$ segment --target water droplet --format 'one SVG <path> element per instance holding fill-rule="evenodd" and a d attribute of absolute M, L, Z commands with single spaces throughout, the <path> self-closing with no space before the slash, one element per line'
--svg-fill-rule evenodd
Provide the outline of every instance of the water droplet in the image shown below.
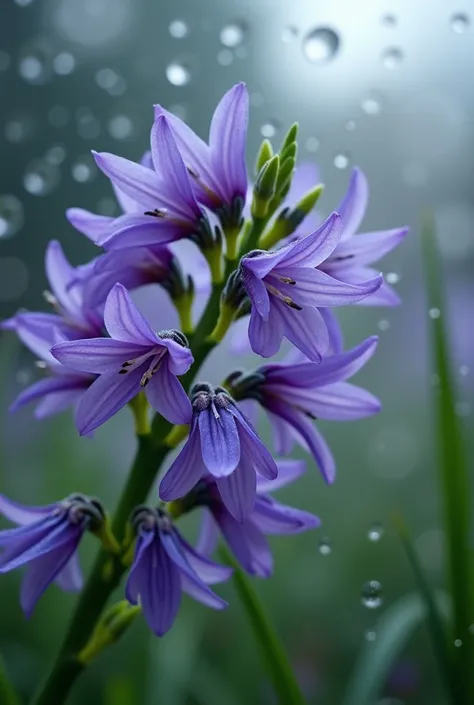
<path fill-rule="evenodd" d="M 305 143 L 305 147 L 308 152 L 312 153 L 316 152 L 319 148 L 320 144 L 319 140 L 315 137 L 314 136 L 310 136 L 306 141 Z"/>
<path fill-rule="evenodd" d="M 57 168 L 53 165 L 45 160 L 37 159 L 29 163 L 25 171 L 23 178 L 23 184 L 26 190 L 31 194 L 37 196 L 45 196 L 51 193 L 57 186 L 60 180 L 60 174 Z"/>
<path fill-rule="evenodd" d="M 85 155 L 76 159 L 75 163 L 73 165 L 71 171 L 74 180 L 80 183 L 85 183 L 92 180 L 96 176 L 97 168 L 94 161 L 91 156 Z"/>
<path fill-rule="evenodd" d="M 4 51 L 0 51 L 0 71 L 3 71 L 2 72 L 7 70 L 10 64 L 10 56 Z"/>
<path fill-rule="evenodd" d="M 451 18 L 451 27 L 452 31 L 458 34 L 464 33 L 468 28 L 470 24 L 470 20 L 468 15 L 464 13 L 455 13 Z"/>
<path fill-rule="evenodd" d="M 97 71 L 95 75 L 95 80 L 98 86 L 108 92 L 112 96 L 120 96 L 125 92 L 127 85 L 125 79 L 118 74 L 113 70 L 109 68 L 102 68 Z"/>
<path fill-rule="evenodd" d="M 349 160 L 348 156 L 342 153 L 338 153 L 334 158 L 334 163 L 335 167 L 342 170 L 347 168 L 349 164 Z"/>
<path fill-rule="evenodd" d="M 166 76 L 168 80 L 172 85 L 179 86 L 183 86 L 188 84 L 191 78 L 190 69 L 183 64 L 178 62 L 171 62 L 166 68 Z"/>
<path fill-rule="evenodd" d="M 387 13 L 382 16 L 380 21 L 384 26 L 388 27 L 392 27 L 396 26 L 397 22 L 397 17 L 391 13 Z"/>
<path fill-rule="evenodd" d="M 293 41 L 297 37 L 299 32 L 297 27 L 293 26 L 289 25 L 291 26 L 285 27 L 282 31 L 281 38 L 284 43 L 289 43 Z"/>
<path fill-rule="evenodd" d="M 133 131 L 133 123 L 131 119 L 127 115 L 119 114 L 110 119 L 108 125 L 108 130 L 111 136 L 118 140 L 123 140 L 128 138 L 132 135 Z"/>
<path fill-rule="evenodd" d="M 0 239 L 8 239 L 17 233 L 23 225 L 24 217 L 23 206 L 16 196 L 5 194 L 0 196 Z"/>
<path fill-rule="evenodd" d="M 369 609 L 376 609 L 380 607 L 383 602 L 381 594 L 382 586 L 380 582 L 375 580 L 370 580 L 363 585 L 361 599 L 363 605 Z"/>
<path fill-rule="evenodd" d="M 260 131 L 261 135 L 266 138 L 271 138 L 275 136 L 280 125 L 274 120 L 269 120 L 262 124 Z"/>
<path fill-rule="evenodd" d="M 220 40 L 222 44 L 228 47 L 233 48 L 241 44 L 244 39 L 245 34 L 246 30 L 246 25 L 241 22 L 233 22 L 226 25 L 221 29 L 220 36 Z"/>
<path fill-rule="evenodd" d="M 66 151 L 63 146 L 59 145 L 55 145 L 48 150 L 45 155 L 45 160 L 52 165 L 57 166 L 61 164 L 64 160 L 66 156 Z"/>
<path fill-rule="evenodd" d="M 234 57 L 232 52 L 228 49 L 222 49 L 217 55 L 217 61 L 220 65 L 225 66 L 226 66 L 230 65 L 233 61 Z"/>
<path fill-rule="evenodd" d="M 361 106 L 364 112 L 369 115 L 374 115 L 379 114 L 381 110 L 381 106 L 379 101 L 374 97 L 367 97 L 362 101 Z"/>
<path fill-rule="evenodd" d="M 467 376 L 469 372 L 469 367 L 466 365 L 461 365 L 459 369 L 459 372 L 461 376 Z"/>
<path fill-rule="evenodd" d="M 168 28 L 169 32 L 172 37 L 180 39 L 185 37 L 188 35 L 189 31 L 188 25 L 183 20 L 177 19 L 172 21 L 171 21 Z"/>
<path fill-rule="evenodd" d="M 374 642 L 376 639 L 376 632 L 372 630 L 366 630 L 364 634 L 364 638 L 368 641 L 370 642 Z"/>
<path fill-rule="evenodd" d="M 25 291 L 28 285 L 28 271 L 23 261 L 17 257 L 2 257 L 0 260 L 0 280 L 2 284 L 0 288 L 0 300 L 5 301 L 13 301 L 19 298 Z"/>
<path fill-rule="evenodd" d="M 56 128 L 61 128 L 66 126 L 69 120 L 69 115 L 68 111 L 65 107 L 60 105 L 56 105 L 51 108 L 48 114 L 48 120 L 51 125 Z"/>
<path fill-rule="evenodd" d="M 432 319 L 437 319 L 440 317 L 441 313 L 439 309 L 437 308 L 432 308 L 430 309 L 429 310 L 429 317 Z"/>
<path fill-rule="evenodd" d="M 318 549 L 320 554 L 325 556 L 330 554 L 332 552 L 332 548 L 329 537 L 325 537 L 320 540 L 318 545 Z"/>
<path fill-rule="evenodd" d="M 383 526 L 380 523 L 376 523 L 369 527 L 368 534 L 368 539 L 372 542 L 378 542 L 381 538 L 383 536 L 384 530 Z"/>
<path fill-rule="evenodd" d="M 462 641 L 461 639 L 457 639 L 454 641 L 454 645 L 456 648 L 460 648 L 461 647 L 463 642 Z"/>
<path fill-rule="evenodd" d="M 321 27 L 313 30 L 307 34 L 303 41 L 303 52 L 306 58 L 311 62 L 316 64 L 326 62 L 335 57 L 340 45 L 340 40 L 338 34 L 332 29 L 325 27 Z"/>
<path fill-rule="evenodd" d="M 68 42 L 74 42 L 81 47 L 91 47 L 104 49 L 105 44 L 116 41 L 126 33 L 127 37 L 133 34 L 136 4 L 131 0 L 76 0 L 61 0 L 61 2 L 55 2 L 51 20 L 55 31 Z"/>
<path fill-rule="evenodd" d="M 355 121 L 351 119 L 352 120 L 348 120 L 345 125 L 345 129 L 348 131 L 352 131 L 355 130 L 356 126 L 356 122 Z"/>
<path fill-rule="evenodd" d="M 394 272 L 390 272 L 385 275 L 386 282 L 392 285 L 393 285 L 397 284 L 400 280 L 400 275 Z"/>
<path fill-rule="evenodd" d="M 99 136 L 101 129 L 99 121 L 94 115 L 90 109 L 86 107 L 80 107 L 76 112 L 77 129 L 80 137 L 87 140 L 91 140 L 95 139 Z"/>
<path fill-rule="evenodd" d="M 4 132 L 6 140 L 13 143 L 18 143 L 24 141 L 32 133 L 32 122 L 26 117 L 19 116 L 10 120 L 6 123 Z"/>
<path fill-rule="evenodd" d="M 51 50 L 47 42 L 41 39 L 38 39 L 24 46 L 21 51 L 18 63 L 18 71 L 20 76 L 29 83 L 38 85 L 42 85 L 49 81 L 52 75 L 52 63 Z"/>
<path fill-rule="evenodd" d="M 385 319 L 381 319 L 377 324 L 377 328 L 378 326 L 379 330 L 384 331 L 389 330 L 390 326 L 390 324 L 389 320 Z"/>
<path fill-rule="evenodd" d="M 404 57 L 403 53 L 400 48 L 394 47 L 390 47 L 385 50 L 382 54 L 382 62 L 386 69 L 397 69 L 402 62 Z"/>
<path fill-rule="evenodd" d="M 69 52 L 60 52 L 53 60 L 53 68 L 55 72 L 59 75 L 67 75 L 73 72 L 76 65 L 76 61 L 73 55 Z"/>

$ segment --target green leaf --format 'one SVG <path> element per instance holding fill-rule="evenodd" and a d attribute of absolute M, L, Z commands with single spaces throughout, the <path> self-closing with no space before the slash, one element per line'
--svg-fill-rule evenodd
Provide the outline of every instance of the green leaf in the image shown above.
<path fill-rule="evenodd" d="M 376 640 L 372 642 L 367 641 L 362 648 L 343 701 L 343 705 L 375 705 L 388 676 L 391 667 L 396 659 L 415 630 L 425 618 L 427 613 L 426 606 L 420 594 L 410 594 L 401 598 L 386 610 L 375 625 Z"/>
<path fill-rule="evenodd" d="M 8 677 L 3 660 L 2 656 L 0 654 L 0 701 L 1 705 L 20 705 L 20 699 L 15 690 Z"/>
<path fill-rule="evenodd" d="M 235 587 L 248 618 L 261 653 L 269 676 L 275 689 L 280 705 L 307 705 L 300 690 L 284 648 L 277 634 L 267 616 L 258 596 L 253 588 L 249 579 L 243 572 L 227 550 L 223 547 L 221 550 L 224 560 L 234 568 L 233 578 Z"/>
<path fill-rule="evenodd" d="M 474 703 L 474 641 L 468 627 L 474 620 L 474 588 L 472 554 L 470 544 L 470 532 L 472 513 L 470 502 L 470 486 L 459 420 L 455 411 L 455 396 L 446 326 L 447 310 L 444 299 L 441 262 L 436 242 L 435 226 L 432 218 L 429 214 L 424 220 L 422 238 L 425 256 L 428 299 L 431 322 L 431 332 L 434 368 L 440 382 L 434 389 L 433 405 L 436 415 L 433 437 L 438 446 L 439 456 L 440 483 L 444 508 L 444 523 L 447 546 L 448 563 L 447 567 L 449 586 L 453 604 L 453 619 L 451 641 L 461 640 L 462 648 L 453 648 L 454 681 L 458 683 L 458 705 L 468 705 Z"/>

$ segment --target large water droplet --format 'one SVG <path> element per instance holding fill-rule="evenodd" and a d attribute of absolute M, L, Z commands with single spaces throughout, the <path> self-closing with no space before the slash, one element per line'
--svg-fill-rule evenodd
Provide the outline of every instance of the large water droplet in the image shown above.
<path fill-rule="evenodd" d="M 458 639 L 454 640 L 454 645 L 456 648 L 460 648 L 461 647 L 463 643 L 461 639 Z"/>
<path fill-rule="evenodd" d="M 324 555 L 328 555 L 332 552 L 332 548 L 330 540 L 328 537 L 324 537 L 319 541 L 318 548 L 320 554 L 326 556 Z"/>
<path fill-rule="evenodd" d="M 349 158 L 346 154 L 342 153 L 338 153 L 334 158 L 334 164 L 337 168 L 342 170 L 347 168 L 349 164 Z"/>
<path fill-rule="evenodd" d="M 39 39 L 24 46 L 21 50 L 18 62 L 18 71 L 21 77 L 29 83 L 40 85 L 44 84 L 49 81 L 52 75 L 52 62 L 51 51 L 48 43 L 41 39 Z"/>
<path fill-rule="evenodd" d="M 363 585 L 362 592 L 361 596 L 362 604 L 369 609 L 376 609 L 380 607 L 383 602 L 381 594 L 382 590 L 382 586 L 380 582 L 375 580 L 370 580 Z"/>
<path fill-rule="evenodd" d="M 404 56 L 402 51 L 397 47 L 388 47 L 382 54 L 382 62 L 386 69 L 398 69 L 403 60 Z"/>
<path fill-rule="evenodd" d="M 321 27 L 313 30 L 307 34 L 303 41 L 303 53 L 308 60 L 313 63 L 323 63 L 332 59 L 336 54 L 340 45 L 340 40 L 338 34 L 332 29 L 325 27 Z"/>
<path fill-rule="evenodd" d="M 60 52 L 53 60 L 53 68 L 55 72 L 59 75 L 67 75 L 73 72 L 76 65 L 76 61 L 73 55 L 69 52 Z"/>
<path fill-rule="evenodd" d="M 394 272 L 389 272 L 385 275 L 385 279 L 387 283 L 393 285 L 397 284 L 400 280 L 400 275 Z"/>
<path fill-rule="evenodd" d="M 119 114 L 110 119 L 108 125 L 108 131 L 112 137 L 118 140 L 123 140 L 127 139 L 131 137 L 133 132 L 133 123 L 130 117 L 123 114 Z"/>
<path fill-rule="evenodd" d="M 464 13 L 455 13 L 451 18 L 451 27 L 452 31 L 458 34 L 462 34 L 468 29 L 470 22 L 469 16 Z"/>
<path fill-rule="evenodd" d="M 377 326 L 378 327 L 380 331 L 385 331 L 389 330 L 390 326 L 390 321 L 387 319 L 380 319 L 382 320 L 378 321 Z"/>
<path fill-rule="evenodd" d="M 29 163 L 25 171 L 23 178 L 23 184 L 26 190 L 31 194 L 37 196 L 45 196 L 51 193 L 57 186 L 60 180 L 60 174 L 57 168 L 46 160 L 36 159 Z"/>
<path fill-rule="evenodd" d="M 166 68 L 166 76 L 168 80 L 172 85 L 179 86 L 183 86 L 188 84 L 191 78 L 191 74 L 189 68 L 183 64 L 179 62 L 171 62 Z"/>
<path fill-rule="evenodd" d="M 23 225 L 24 217 L 23 207 L 20 201 L 14 195 L 5 194 L 0 196 L 0 239 L 8 239 L 17 233 Z"/>
<path fill-rule="evenodd" d="M 189 31 L 188 25 L 183 20 L 177 19 L 170 22 L 169 27 L 169 32 L 172 37 L 180 39 L 185 37 L 188 35 Z"/>
<path fill-rule="evenodd" d="M 19 298 L 25 291 L 28 285 L 28 271 L 24 262 L 17 257 L 2 257 L 0 260 L 0 300 L 5 301 L 13 301 Z"/>
<path fill-rule="evenodd" d="M 384 530 L 383 526 L 379 523 L 375 523 L 370 526 L 367 534 L 368 538 L 371 542 L 378 542 L 381 538 L 383 536 Z"/>
<path fill-rule="evenodd" d="M 439 308 L 430 308 L 429 311 L 429 317 L 432 319 L 436 319 L 440 318 L 441 313 Z"/>
<path fill-rule="evenodd" d="M 236 47 L 241 44 L 244 39 L 246 30 L 246 25 L 241 22 L 233 22 L 224 26 L 221 30 L 220 35 L 220 39 L 221 43 L 228 47 L 232 48 Z"/>

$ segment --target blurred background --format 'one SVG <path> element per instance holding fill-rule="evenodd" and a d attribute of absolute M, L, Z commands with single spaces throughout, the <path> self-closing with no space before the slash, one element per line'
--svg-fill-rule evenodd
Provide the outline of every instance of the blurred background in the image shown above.
<path fill-rule="evenodd" d="M 378 230 L 408 224 L 412 231 L 402 246 L 384 260 L 382 268 L 404 302 L 398 309 L 352 308 L 340 312 L 348 346 L 376 332 L 381 340 L 377 355 L 356 379 L 383 400 L 383 411 L 378 417 L 350 424 L 319 424 L 337 456 L 338 480 L 327 488 L 310 461 L 306 478 L 279 493 L 279 499 L 319 514 L 324 526 L 311 534 L 273 540 L 276 569 L 271 581 L 254 581 L 284 641 L 310 704 L 339 704 L 359 652 L 369 642 L 377 650 L 377 619 L 400 597 L 416 587 L 391 523 L 394 512 L 402 513 L 411 528 L 419 556 L 434 587 L 444 587 L 443 536 L 432 407 L 437 379 L 432 373 L 428 342 L 430 316 L 444 316 L 449 327 L 457 392 L 457 413 L 471 430 L 474 359 L 472 312 L 474 245 L 474 88 L 474 9 L 471 0 L 400 0 L 264 1 L 215 0 L 156 2 L 141 0 L 2 0 L 0 11 L 0 305 L 2 319 L 23 307 L 46 310 L 41 294 L 46 285 L 42 258 L 48 240 L 58 238 L 72 262 L 78 265 L 97 253 L 92 245 L 66 222 L 64 210 L 75 205 L 108 215 L 119 214 L 108 181 L 97 170 L 89 154 L 92 148 L 138 159 L 147 146 L 153 106 L 157 101 L 183 118 L 204 138 L 216 102 L 235 82 L 246 81 L 250 94 L 249 171 L 263 136 L 278 143 L 293 120 L 301 124 L 299 160 L 317 162 L 326 190 L 318 207 L 324 216 L 336 207 L 344 193 L 354 164 L 367 174 L 372 191 L 363 230 Z M 173 630 L 162 641 L 150 637 L 141 619 L 122 642 L 102 656 L 82 678 L 69 702 L 126 705 L 252 705 L 274 703 L 253 638 L 231 584 L 219 590 L 232 604 L 223 615 L 186 601 Z M 9 335 L 0 335 L 0 491 L 24 503 L 48 503 L 76 490 L 100 495 L 112 509 L 135 449 L 129 411 L 125 410 L 97 432 L 94 440 L 78 438 L 70 414 L 36 423 L 30 407 L 10 417 L 7 408 L 19 391 L 35 379 L 34 358 Z M 76 599 L 51 587 L 29 623 L 25 623 L 18 604 L 19 574 L 1 576 L 0 649 L 14 680 L 24 694 L 29 695 L 49 665 Z M 426 632 L 420 627 L 391 671 L 379 705 L 441 705 L 444 701 Z M 423 266 L 419 236 L 421 215 L 428 208 L 435 214 L 448 294 L 446 311 L 431 310 L 424 294 Z M 233 362 L 221 351 L 208 369 L 218 380 Z M 364 584 L 372 579 L 381 583 L 375 599 L 364 599 Z M 96 549 L 93 539 L 84 541 L 85 567 Z M 466 433 L 468 456 L 474 451 L 474 435 Z"/>

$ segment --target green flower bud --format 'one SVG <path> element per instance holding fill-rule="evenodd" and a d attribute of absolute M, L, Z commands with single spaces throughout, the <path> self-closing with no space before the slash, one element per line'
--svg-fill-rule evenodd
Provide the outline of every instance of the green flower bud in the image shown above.
<path fill-rule="evenodd" d="M 107 646 L 118 641 L 126 630 L 141 611 L 141 607 L 130 605 L 125 599 L 109 608 L 103 615 L 98 622 L 89 641 L 76 658 L 83 666 L 88 664 Z"/>
<path fill-rule="evenodd" d="M 278 177 L 280 160 L 278 155 L 274 155 L 261 169 L 255 184 L 251 211 L 254 218 L 262 218 L 266 216 L 268 209 L 268 205 L 274 196 Z"/>
<path fill-rule="evenodd" d="M 269 140 L 265 139 L 262 143 L 258 152 L 256 160 L 256 165 L 255 170 L 257 175 L 259 174 L 262 168 L 273 156 L 273 149 L 271 144 Z"/>

